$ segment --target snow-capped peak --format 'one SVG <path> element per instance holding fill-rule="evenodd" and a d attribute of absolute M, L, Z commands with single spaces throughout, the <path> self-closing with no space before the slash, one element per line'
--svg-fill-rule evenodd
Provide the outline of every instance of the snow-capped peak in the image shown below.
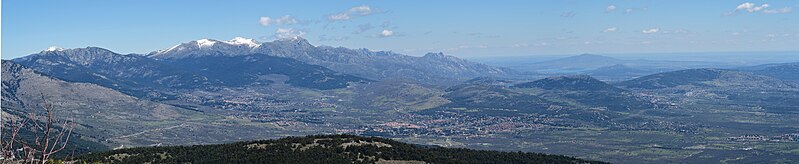
<path fill-rule="evenodd" d="M 167 49 L 155 51 L 158 53 L 168 52 L 173 50 L 173 49 L 177 48 L 182 44 L 179 44 L 175 45 Z"/>
<path fill-rule="evenodd" d="M 202 48 L 206 47 L 210 47 L 214 45 L 214 44 L 218 42 L 217 41 L 208 39 L 202 39 L 194 41 L 197 42 L 198 47 Z"/>
<path fill-rule="evenodd" d="M 251 54 L 261 45 L 252 39 L 241 37 L 236 37 L 228 41 L 209 39 L 201 39 L 179 44 L 166 49 L 155 51 L 148 54 L 148 56 L 159 58 L 180 58 L 196 56 L 231 56 Z"/>
<path fill-rule="evenodd" d="M 245 45 L 249 47 L 257 47 L 261 44 L 259 44 L 253 39 L 246 38 L 242 37 L 236 37 L 228 41 L 226 41 L 224 42 L 229 44 L 236 45 Z"/>
<path fill-rule="evenodd" d="M 46 52 L 57 51 L 62 51 L 66 49 L 60 47 L 54 46 L 52 46 L 48 48 L 44 51 Z"/>

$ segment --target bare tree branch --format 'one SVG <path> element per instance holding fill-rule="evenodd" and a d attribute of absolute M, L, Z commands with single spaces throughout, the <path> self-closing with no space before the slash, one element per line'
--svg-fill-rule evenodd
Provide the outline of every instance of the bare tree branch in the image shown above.
<path fill-rule="evenodd" d="M 55 119 L 53 105 L 47 102 L 45 96 L 41 93 L 42 103 L 40 106 L 43 110 L 44 118 L 39 118 L 37 111 L 32 108 L 27 118 L 23 116 L 16 120 L 8 120 L 8 126 L 0 126 L 0 131 L 4 132 L 8 130 L 8 133 L 0 133 L 0 162 L 5 163 L 38 163 L 45 164 L 51 159 L 53 155 L 65 149 L 68 145 L 74 126 L 69 120 L 62 120 Z M 20 136 L 20 132 L 27 126 L 31 129 L 32 136 L 26 139 Z M 2 136 L 3 134 L 8 135 L 8 137 Z M 0 122 L 4 124 L 7 122 Z"/>

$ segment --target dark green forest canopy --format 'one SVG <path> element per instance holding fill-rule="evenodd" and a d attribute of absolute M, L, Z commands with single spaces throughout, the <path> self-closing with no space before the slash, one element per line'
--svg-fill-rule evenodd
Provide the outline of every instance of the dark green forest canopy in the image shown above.
<path fill-rule="evenodd" d="M 596 161 L 589 161 L 565 156 L 523 152 L 506 152 L 479 150 L 474 150 L 459 148 L 446 148 L 435 146 L 428 146 L 409 144 L 387 139 L 372 137 L 363 137 L 351 135 L 315 135 L 303 137 L 289 137 L 280 139 L 231 143 L 227 144 L 161 147 L 147 147 L 123 149 L 100 153 L 81 156 L 75 160 L 83 162 L 122 163 L 216 163 L 374 163 L 378 161 L 392 160 L 434 163 L 605 163 Z"/>

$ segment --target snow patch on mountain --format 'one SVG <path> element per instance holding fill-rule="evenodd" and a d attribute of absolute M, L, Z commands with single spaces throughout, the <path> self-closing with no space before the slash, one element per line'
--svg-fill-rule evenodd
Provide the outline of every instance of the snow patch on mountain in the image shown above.
<path fill-rule="evenodd" d="M 196 42 L 198 47 L 203 48 L 210 47 L 217 43 L 217 41 L 208 39 L 202 39 L 194 41 Z"/>
<path fill-rule="evenodd" d="M 225 41 L 225 43 L 235 45 L 245 45 L 252 48 L 260 46 L 254 39 L 245 38 L 241 37 L 236 37 L 228 41 Z"/>
<path fill-rule="evenodd" d="M 66 49 L 59 47 L 55 46 L 51 46 L 44 50 L 46 52 L 58 51 L 62 51 Z"/>

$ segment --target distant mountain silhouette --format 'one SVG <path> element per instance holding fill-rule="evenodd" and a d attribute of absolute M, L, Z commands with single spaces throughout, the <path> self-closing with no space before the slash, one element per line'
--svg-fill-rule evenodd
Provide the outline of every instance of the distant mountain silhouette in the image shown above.
<path fill-rule="evenodd" d="M 657 73 L 657 71 L 634 68 L 621 64 L 615 64 L 617 65 L 608 66 L 599 68 L 592 70 L 586 72 L 586 74 L 596 77 L 621 78 L 628 78 L 635 77 L 652 74 L 653 73 Z"/>
<path fill-rule="evenodd" d="M 620 89 L 606 83 L 598 80 L 587 75 L 572 75 L 570 76 L 561 76 L 549 77 L 544 79 L 538 80 L 531 82 L 523 83 L 515 85 L 515 87 L 526 88 L 530 88 L 534 87 L 539 88 L 550 90 L 562 90 L 585 91 L 615 91 Z"/>
<path fill-rule="evenodd" d="M 532 64 L 526 67 L 525 71 L 535 71 L 545 73 L 587 74 L 606 79 L 627 79 L 638 76 L 657 73 L 684 69 L 723 66 L 723 64 L 708 62 L 684 61 L 671 61 L 649 60 L 628 60 L 600 55 L 588 54 L 573 56 L 547 61 Z"/>
<path fill-rule="evenodd" d="M 611 65 L 624 64 L 626 61 L 619 59 L 600 55 L 588 54 L 581 54 L 583 55 L 572 56 L 564 58 L 547 61 L 533 64 L 531 67 L 541 70 L 557 70 L 579 72 L 586 71 L 602 67 L 610 66 Z"/>
<path fill-rule="evenodd" d="M 689 69 L 683 70 L 654 74 L 619 83 L 620 86 L 629 88 L 652 89 L 659 89 L 683 86 L 710 87 L 719 87 L 732 88 L 737 87 L 767 89 L 778 89 L 793 88 L 795 84 L 786 82 L 770 77 L 751 73 L 720 69 Z"/>
<path fill-rule="evenodd" d="M 787 63 L 767 64 L 749 67 L 739 68 L 741 70 L 751 72 L 758 74 L 772 77 L 783 80 L 799 81 L 799 62 L 794 63 Z"/>

